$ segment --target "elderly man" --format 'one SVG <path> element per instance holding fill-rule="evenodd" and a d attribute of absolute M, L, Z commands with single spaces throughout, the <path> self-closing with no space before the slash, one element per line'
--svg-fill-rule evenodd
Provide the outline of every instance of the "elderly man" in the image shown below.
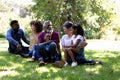
<path fill-rule="evenodd" d="M 43 27 L 44 31 L 43 32 L 39 34 L 38 39 L 39 45 L 38 43 L 39 49 L 39 51 L 45 62 L 52 62 L 52 63 L 61 59 L 60 48 L 59 41 L 60 43 L 60 38 L 59 33 L 53 30 L 52 23 L 49 19 L 47 22 L 46 20 L 43 24 Z M 46 34 L 46 33 L 50 33 L 51 35 L 51 40 L 46 42 L 44 38 Z M 49 50 L 46 50 L 45 44 L 46 44 L 49 43 Z"/>

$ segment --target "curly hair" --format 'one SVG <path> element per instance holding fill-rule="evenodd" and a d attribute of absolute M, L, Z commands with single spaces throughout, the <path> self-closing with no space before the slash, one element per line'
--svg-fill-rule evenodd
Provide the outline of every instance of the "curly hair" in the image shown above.
<path fill-rule="evenodd" d="M 43 29 L 43 25 L 40 21 L 36 20 L 35 21 L 31 21 L 30 24 L 30 25 L 34 25 L 36 28 L 36 32 L 38 33 L 42 31 Z"/>

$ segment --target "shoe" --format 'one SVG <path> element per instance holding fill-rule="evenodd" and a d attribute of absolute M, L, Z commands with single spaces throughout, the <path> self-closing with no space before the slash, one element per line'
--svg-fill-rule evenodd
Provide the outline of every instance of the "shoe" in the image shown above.
<path fill-rule="evenodd" d="M 39 66 L 44 66 L 46 63 L 44 61 L 40 61 L 39 64 Z"/>
<path fill-rule="evenodd" d="M 68 64 L 69 63 L 65 62 L 64 66 L 65 68 Z"/>
<path fill-rule="evenodd" d="M 30 61 L 30 62 L 34 62 L 35 60 L 35 58 L 31 58 Z"/>
<path fill-rule="evenodd" d="M 100 64 L 102 65 L 104 64 L 100 61 L 96 61 L 96 64 Z"/>
<path fill-rule="evenodd" d="M 77 66 L 77 62 L 72 62 L 71 67 L 73 67 Z"/>
<path fill-rule="evenodd" d="M 30 57 L 29 56 L 29 54 L 20 53 L 19 55 L 24 58 Z"/>
<path fill-rule="evenodd" d="M 51 64 L 55 67 L 62 68 L 64 66 L 65 62 L 63 61 L 57 61 Z"/>

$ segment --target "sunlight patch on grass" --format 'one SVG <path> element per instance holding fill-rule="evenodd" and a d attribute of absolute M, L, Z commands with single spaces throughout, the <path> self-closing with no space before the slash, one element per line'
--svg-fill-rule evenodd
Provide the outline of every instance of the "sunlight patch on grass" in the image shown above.
<path fill-rule="evenodd" d="M 0 52 L 5 51 L 9 50 L 8 49 L 3 47 L 1 49 L 0 47 Z"/>
<path fill-rule="evenodd" d="M 120 41 L 116 41 L 104 40 L 88 40 L 88 45 L 84 48 L 87 50 L 98 50 L 102 51 L 106 50 L 111 51 L 120 51 L 119 46 L 120 48 Z"/>
<path fill-rule="evenodd" d="M 99 53 L 93 54 L 93 57 L 100 57 L 104 58 L 109 57 L 115 57 L 119 56 L 110 52 L 105 52 L 103 53 Z"/>
<path fill-rule="evenodd" d="M 2 44 L 1 42 L 1 46 L 0 49 L 2 47 L 6 47 L 4 48 L 8 47 L 8 43 L 7 43 Z"/>
<path fill-rule="evenodd" d="M 51 67 L 50 70 L 52 70 L 54 72 L 58 72 L 60 69 L 57 68 L 57 70 L 55 67 Z"/>
<path fill-rule="evenodd" d="M 0 44 L 1 42 L 0 47 L 0 51 L 7 51 L 8 49 L 8 43 L 1 44 L 3 43 L 1 41 Z"/>
<path fill-rule="evenodd" d="M 117 68 L 115 67 L 113 68 L 114 72 L 119 72 L 120 70 L 120 68 Z"/>
<path fill-rule="evenodd" d="M 117 64 L 116 62 L 116 65 L 112 65 L 112 69 L 115 71 L 120 71 L 120 66 L 117 65 L 120 65 L 120 63 Z"/>
<path fill-rule="evenodd" d="M 55 80 L 64 80 L 60 77 L 56 77 Z"/>
<path fill-rule="evenodd" d="M 19 63 L 10 62 L 8 63 L 12 65 L 10 66 L 15 66 L 15 67 L 20 69 L 23 70 L 25 69 L 23 64 Z"/>
<path fill-rule="evenodd" d="M 49 69 L 45 67 L 39 67 L 41 68 L 36 68 L 35 71 L 39 73 L 48 72 L 49 72 Z"/>
<path fill-rule="evenodd" d="M 0 77 L 6 76 L 10 75 L 8 76 L 16 76 L 20 74 L 16 71 L 15 72 L 15 67 L 11 67 L 7 68 L 9 67 L 5 68 L 5 67 L 1 69 L 0 70 Z"/>
<path fill-rule="evenodd" d="M 36 68 L 35 71 L 39 73 L 48 72 L 52 71 L 53 72 L 57 72 L 61 69 L 57 69 L 53 67 L 48 68 L 43 66 L 44 67 Z"/>
<path fill-rule="evenodd" d="M 87 73 L 88 72 L 89 72 L 93 74 L 99 74 L 99 70 L 103 67 L 101 66 L 96 66 L 95 68 L 91 67 L 89 67 L 85 69 Z"/>
<path fill-rule="evenodd" d="M 0 60 L 5 60 L 5 57 L 4 56 L 0 56 Z"/>
<path fill-rule="evenodd" d="M 9 76 L 15 76 L 19 75 L 19 73 L 15 71 L 3 71 L 1 72 L 0 73 L 1 74 L 0 77 L 11 75 Z"/>

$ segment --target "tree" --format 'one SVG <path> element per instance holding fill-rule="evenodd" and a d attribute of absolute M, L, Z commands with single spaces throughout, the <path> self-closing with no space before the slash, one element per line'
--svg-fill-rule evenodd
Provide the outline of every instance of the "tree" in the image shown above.
<path fill-rule="evenodd" d="M 80 24 L 84 27 L 86 34 L 87 38 L 100 38 L 101 36 L 104 32 L 103 32 L 100 30 L 104 27 L 105 28 L 110 22 L 110 18 L 112 14 L 112 13 L 109 11 L 113 9 L 110 7 L 109 6 L 106 10 L 103 6 L 103 4 L 107 3 L 107 0 L 33 0 L 36 4 L 31 7 L 31 11 L 33 12 L 35 18 L 42 20 L 42 21 L 47 20 L 51 20 L 53 23 L 55 27 L 58 31 L 61 31 L 61 27 L 60 27 L 63 23 L 64 22 L 67 20 L 69 20 L 73 22 L 82 23 Z"/>

